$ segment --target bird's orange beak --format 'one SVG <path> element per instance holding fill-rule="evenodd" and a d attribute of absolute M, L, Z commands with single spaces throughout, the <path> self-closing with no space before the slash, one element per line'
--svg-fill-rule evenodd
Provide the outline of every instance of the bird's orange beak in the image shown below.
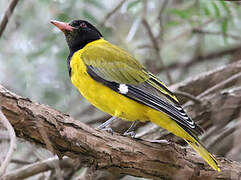
<path fill-rule="evenodd" d="M 73 31 L 74 29 L 75 28 L 71 26 L 67 23 L 62 22 L 54 20 L 51 20 L 50 22 L 62 31 L 67 31 L 65 30 L 69 31 Z"/>

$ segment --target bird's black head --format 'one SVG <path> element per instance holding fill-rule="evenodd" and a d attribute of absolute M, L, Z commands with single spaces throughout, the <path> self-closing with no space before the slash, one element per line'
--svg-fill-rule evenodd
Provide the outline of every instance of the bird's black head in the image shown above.
<path fill-rule="evenodd" d="M 52 20 L 51 23 L 55 25 L 57 27 L 62 31 L 64 32 L 69 48 L 72 53 L 80 49 L 81 49 L 87 44 L 92 41 L 100 39 L 102 36 L 102 34 L 97 30 L 98 29 L 88 22 L 83 20 L 74 20 L 69 23 L 65 23 L 57 21 Z"/>

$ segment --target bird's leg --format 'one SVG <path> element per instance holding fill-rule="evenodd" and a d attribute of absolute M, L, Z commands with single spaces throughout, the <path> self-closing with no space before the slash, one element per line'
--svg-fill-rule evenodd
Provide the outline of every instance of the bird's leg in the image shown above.
<path fill-rule="evenodd" d="M 139 122 L 138 121 L 134 121 L 131 125 L 127 131 L 125 131 L 123 135 L 125 136 L 129 136 L 133 138 L 135 138 L 136 133 L 134 131 L 136 127 Z"/>
<path fill-rule="evenodd" d="M 112 134 L 113 134 L 113 131 L 111 127 L 110 126 L 111 122 L 115 120 L 116 119 L 118 118 L 114 116 L 112 117 L 105 122 L 99 126 L 98 125 L 97 129 L 106 131 Z"/>

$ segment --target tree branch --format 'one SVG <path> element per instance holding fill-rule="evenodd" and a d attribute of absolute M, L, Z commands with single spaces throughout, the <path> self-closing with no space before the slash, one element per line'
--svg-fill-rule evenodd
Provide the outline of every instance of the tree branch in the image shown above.
<path fill-rule="evenodd" d="M 153 45 L 156 56 L 158 60 L 161 64 L 162 68 L 164 68 L 165 70 L 165 66 L 161 57 L 160 52 L 160 48 L 158 43 L 156 39 L 157 38 L 155 38 L 150 26 L 147 21 L 145 17 L 142 18 L 142 23 L 145 28 L 146 28 L 148 35 L 150 38 Z M 170 74 L 168 70 L 166 70 L 166 72 L 167 78 L 170 84 L 172 84 L 172 79 Z"/>
<path fill-rule="evenodd" d="M 192 96 L 197 96 L 211 87 L 214 87 L 215 85 L 223 82 L 230 78 L 232 76 L 240 72 L 241 72 L 241 60 L 231 64 L 222 66 L 214 70 L 213 70 L 203 73 L 200 74 L 195 77 L 191 77 L 186 80 L 185 80 L 174 85 L 170 86 L 170 89 L 175 92 L 176 91 L 180 91 L 188 93 L 194 95 Z M 234 85 L 234 83 L 233 82 L 229 82 L 229 83 L 222 87 L 225 88 Z M 181 96 L 180 99 L 183 103 L 187 101 L 187 99 L 183 99 Z M 241 82 L 241 80 L 237 78 L 236 83 Z"/>
<path fill-rule="evenodd" d="M 61 113 L 47 106 L 36 103 L 26 98 L 21 97 L 11 92 L 0 86 L 0 104 L 3 112 L 15 129 L 17 136 L 42 146 L 46 148 L 51 147 L 50 149 L 60 157 L 66 155 L 72 158 L 78 158 L 80 162 L 90 166 L 96 170 L 105 170 L 118 173 L 148 178 L 159 179 L 163 178 L 168 179 L 188 179 L 197 178 L 201 179 L 208 178 L 213 179 L 224 178 L 237 179 L 241 168 L 240 164 L 224 159 L 218 158 L 221 165 L 222 173 L 214 172 L 194 151 L 189 148 L 181 146 L 172 142 L 159 142 L 154 143 L 139 139 L 133 139 L 116 134 L 112 135 L 105 132 L 99 131 L 92 128 L 87 125 L 73 119 L 67 115 Z M 241 61 L 237 62 L 203 74 L 171 87 L 174 89 L 187 92 L 193 95 L 197 95 L 203 92 L 208 88 L 239 72 L 241 68 Z M 41 134 L 44 129 L 45 137 Z M 45 140 L 47 135 L 48 141 Z"/>
<path fill-rule="evenodd" d="M 14 130 L 12 126 L 9 122 L 8 120 L 2 112 L 1 108 L 1 104 L 0 107 L 0 122 L 2 122 L 2 123 L 7 129 L 9 133 L 10 137 L 10 146 L 7 154 L 4 161 L 3 162 L 0 167 L 0 176 L 2 176 L 5 172 L 10 162 L 14 151 L 15 151 L 16 147 L 16 136 Z"/>
<path fill-rule="evenodd" d="M 142 19 L 142 23 L 147 32 L 148 35 L 152 43 L 155 54 L 157 59 L 161 64 L 162 68 L 166 68 L 165 67 L 164 63 L 161 57 L 160 50 L 159 42 L 156 40 L 159 38 L 155 38 L 155 37 L 149 24 L 146 18 L 147 14 L 147 6 L 148 1 L 146 0 L 144 1 L 143 2 L 143 8 Z M 166 75 L 170 85 L 171 84 L 173 83 L 170 73 L 168 72 L 170 71 L 166 71 Z M 162 3 L 164 3 L 163 5 L 165 6 L 165 2 Z"/>
<path fill-rule="evenodd" d="M 234 39 L 232 40 L 240 41 L 241 39 L 241 37 L 237 35 L 224 33 L 223 32 L 211 31 L 201 29 L 197 28 L 194 28 L 192 32 L 198 34 L 217 35 L 225 36 Z"/>
<path fill-rule="evenodd" d="M 117 12 L 122 6 L 125 2 L 127 0 L 121 0 L 111 11 L 106 14 L 102 22 L 100 23 L 102 26 L 105 25 L 105 24 L 109 18 Z"/>
<path fill-rule="evenodd" d="M 189 148 L 184 148 L 174 143 L 168 142 L 153 143 L 138 139 L 133 139 L 121 136 L 117 134 L 112 135 L 107 133 L 96 130 L 78 121 L 76 121 L 67 115 L 61 113 L 47 106 L 33 102 L 26 98 L 21 97 L 11 92 L 0 86 L 0 104 L 4 113 L 14 127 L 16 134 L 20 137 L 44 147 L 48 147 L 38 128 L 39 122 L 44 128 L 53 148 L 51 149 L 60 157 L 66 155 L 72 158 L 78 158 L 82 162 L 93 167 L 97 170 L 103 170 L 114 171 L 135 176 L 158 179 L 163 178 L 170 179 L 174 179 L 183 175 L 183 179 L 189 179 L 197 176 L 201 179 L 205 177 L 217 178 L 221 177 L 235 178 L 241 170 L 239 163 L 232 162 L 219 158 L 222 168 L 222 173 L 212 171 L 210 167 L 194 152 Z"/>
<path fill-rule="evenodd" d="M 60 160 L 57 158 L 49 158 L 49 159 L 39 162 L 34 163 L 29 165 L 24 166 L 3 176 L 2 177 L 3 180 L 10 180 L 23 179 L 46 171 L 55 169 L 56 164 L 60 164 L 60 165 L 62 168 L 71 167 L 73 168 L 73 160 L 72 160 L 69 158 L 64 158 L 61 160 Z"/>
<path fill-rule="evenodd" d="M 241 51 L 241 45 L 238 45 L 233 47 L 221 50 L 207 53 L 208 54 L 203 55 L 199 55 L 189 60 L 185 61 L 184 60 L 182 61 L 178 60 L 174 62 L 176 63 L 172 63 L 168 65 L 164 68 L 162 67 L 158 68 L 157 72 L 167 71 L 174 70 L 172 69 L 179 68 L 187 68 L 195 64 L 207 61 L 215 60 L 215 59 L 226 55 L 230 55 L 238 51 Z M 180 63 L 184 61 L 186 63 Z"/>
<path fill-rule="evenodd" d="M 187 98 L 188 99 L 189 99 L 194 102 L 198 104 L 202 103 L 201 102 L 201 100 L 194 96 L 188 93 L 180 91 L 175 91 L 175 95 L 178 96 L 182 96 Z"/>
<path fill-rule="evenodd" d="M 9 5 L 4 13 L 4 15 L 0 23 L 0 38 L 2 34 L 3 33 L 10 18 L 19 0 L 12 0 L 9 4 Z"/>

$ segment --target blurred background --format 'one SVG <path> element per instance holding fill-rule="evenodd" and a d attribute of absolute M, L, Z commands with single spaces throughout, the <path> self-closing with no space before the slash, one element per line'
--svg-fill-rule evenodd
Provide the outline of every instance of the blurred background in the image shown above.
<path fill-rule="evenodd" d="M 0 84 L 16 94 L 29 98 L 34 101 L 48 105 L 92 126 L 96 126 L 110 117 L 96 109 L 87 102 L 72 85 L 67 70 L 67 64 L 68 48 L 63 33 L 49 23 L 51 19 L 68 22 L 74 19 L 84 19 L 97 26 L 107 40 L 121 47 L 129 52 L 145 65 L 149 70 L 155 74 L 164 82 L 170 86 L 191 78 L 201 73 L 221 67 L 241 59 L 241 3 L 210 0 L 124 0 L 113 1 L 103 0 L 56 0 L 52 1 L 43 0 L 41 1 L 19 1 L 4 32 L 0 38 Z M 237 126 L 233 121 L 237 122 L 238 115 L 225 122 L 222 128 L 232 127 L 230 132 L 222 136 L 219 143 L 213 143 L 217 137 L 213 136 L 212 142 L 208 137 L 212 135 L 214 123 L 204 126 L 209 135 L 205 134 L 203 138 L 204 144 L 208 144 L 208 148 L 213 152 L 219 155 L 224 156 L 232 154 L 233 160 L 241 160 L 240 147 L 234 155 L 235 139 L 233 127 Z M 9 166 L 8 171 L 21 167 L 26 164 L 49 158 L 53 156 L 50 152 L 19 139 L 13 161 Z M 0 163 L 8 149 L 9 140 L 7 130 L 0 128 L 0 146 L 2 153 L 0 157 Z M 144 124 L 144 128 L 155 129 L 146 138 L 159 139 L 168 137 L 173 140 L 172 136 L 150 124 Z M 0 0 L 0 17 L 2 17 L 10 1 L 6 0 Z M 114 130 L 121 132 L 130 125 L 123 121 L 116 124 Z M 50 177 L 51 171 L 28 178 L 37 179 Z M 79 171 L 68 178 L 74 178 L 85 171 L 79 167 Z M 193 115 L 193 119 L 202 123 L 200 116 Z M 123 176 L 116 178 L 129 179 L 138 179 L 130 176 Z M 225 143 L 220 144 L 221 140 L 231 143 L 225 150 Z M 230 88 L 240 85 L 231 83 Z M 141 133 L 143 128 L 139 128 L 137 132 Z M 224 138 L 232 134 L 226 141 Z"/>

